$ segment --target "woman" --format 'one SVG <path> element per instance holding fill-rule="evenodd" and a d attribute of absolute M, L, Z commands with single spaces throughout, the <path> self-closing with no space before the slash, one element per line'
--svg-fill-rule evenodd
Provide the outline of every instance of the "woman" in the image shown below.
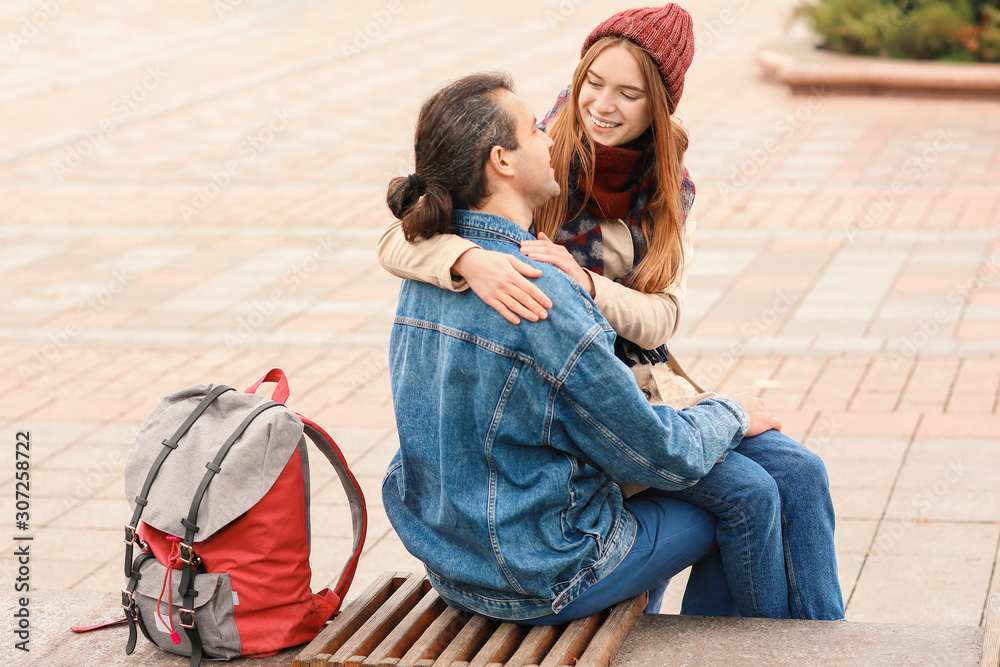
<path fill-rule="evenodd" d="M 664 7 L 627 10 L 604 21 L 586 38 L 573 81 L 541 124 L 553 139 L 552 162 L 562 194 L 535 214 L 538 239 L 521 244 L 527 257 L 557 266 L 586 288 L 619 336 L 616 353 L 630 367 L 649 401 L 684 408 L 709 396 L 692 383 L 665 346 L 677 328 L 692 253 L 694 186 L 682 164 L 688 136 L 673 115 L 682 94 L 685 74 L 693 56 L 693 31 L 689 14 L 673 2 Z M 740 615 L 838 620 L 844 616 L 833 544 L 834 519 L 825 468 L 818 457 L 775 430 L 745 440 L 694 487 L 678 492 L 643 491 L 678 498 L 714 513 L 719 519 L 717 533 L 723 564 Z M 469 288 L 514 323 L 542 318 L 551 302 L 527 280 L 540 272 L 506 255 L 487 252 L 452 234 L 428 239 L 406 239 L 397 224 L 391 225 L 379 242 L 379 262 L 393 274 L 456 290 Z"/>

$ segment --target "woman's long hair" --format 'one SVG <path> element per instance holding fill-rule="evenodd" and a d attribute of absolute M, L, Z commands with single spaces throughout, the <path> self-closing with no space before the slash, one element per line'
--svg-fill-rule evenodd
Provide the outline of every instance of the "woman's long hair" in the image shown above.
<path fill-rule="evenodd" d="M 683 157 L 688 145 L 688 132 L 669 114 L 668 97 L 657 67 L 648 53 L 641 47 L 623 37 L 606 37 L 599 40 L 587 51 L 574 72 L 569 99 L 550 124 L 548 132 L 553 141 L 552 162 L 561 193 L 536 213 L 535 229 L 554 239 L 562 225 L 581 213 L 593 190 L 595 160 L 579 109 L 579 96 L 592 63 L 607 47 L 620 46 L 631 52 L 640 66 L 649 103 L 656 164 L 653 192 L 649 194 L 642 220 L 642 228 L 647 241 L 647 254 L 624 283 L 631 288 L 647 293 L 663 291 L 677 279 L 683 264 L 683 228 L 685 217 L 681 191 Z M 582 170 L 577 179 L 579 191 L 573 198 L 576 209 L 570 211 L 569 173 L 574 161 Z"/>

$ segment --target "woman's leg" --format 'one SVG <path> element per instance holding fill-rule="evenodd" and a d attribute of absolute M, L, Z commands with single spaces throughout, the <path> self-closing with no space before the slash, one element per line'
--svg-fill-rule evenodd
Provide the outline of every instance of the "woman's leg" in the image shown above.
<path fill-rule="evenodd" d="M 684 502 L 664 496 L 661 492 L 649 490 L 626 500 L 625 507 L 636 518 L 637 530 L 632 547 L 621 563 L 607 576 L 595 584 L 557 614 L 522 621 L 530 624 L 553 625 L 584 617 L 647 591 L 652 593 L 646 612 L 658 611 L 666 583 L 679 572 L 715 551 L 716 518 L 709 513 Z M 714 581 L 708 578 L 699 583 L 700 595 L 709 600 L 728 599 L 728 586 L 721 575 Z"/>
<path fill-rule="evenodd" d="M 844 608 L 837 567 L 834 540 L 835 517 L 826 469 L 821 459 L 805 447 L 777 431 L 768 431 L 757 436 L 744 439 L 734 451 L 754 461 L 767 471 L 776 483 L 780 497 L 782 529 L 789 589 L 789 605 L 792 618 L 820 620 L 844 620 Z"/>
<path fill-rule="evenodd" d="M 716 536 L 726 577 L 740 615 L 748 617 L 789 618 L 790 614 L 781 518 L 781 502 L 776 482 L 765 469 L 740 453 L 738 448 L 732 451 L 694 486 L 678 491 L 662 492 L 670 497 L 685 501 L 711 512 L 719 519 Z"/>
<path fill-rule="evenodd" d="M 720 551 L 716 549 L 693 565 L 684 594 L 680 614 L 685 615 L 714 616 L 739 616 L 739 612 L 729 586 Z M 721 588 L 715 584 L 721 580 L 727 581 L 726 588 Z"/>

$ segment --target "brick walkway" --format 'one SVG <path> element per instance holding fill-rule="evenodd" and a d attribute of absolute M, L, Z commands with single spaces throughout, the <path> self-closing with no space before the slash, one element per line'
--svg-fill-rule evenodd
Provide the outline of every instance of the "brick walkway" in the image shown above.
<path fill-rule="evenodd" d="M 386 347 L 398 284 L 375 263 L 373 244 L 389 217 L 383 201 L 388 178 L 409 172 L 413 122 L 421 99 L 441 83 L 473 69 L 502 68 L 512 72 L 528 105 L 541 115 L 573 69 L 584 34 L 599 21 L 630 3 L 587 0 L 447 3 L 443 1 L 182 0 L 159 12 L 140 2 L 68 3 L 49 17 L 32 0 L 4 2 L 0 79 L 0 286 L 0 426 L 10 454 L 2 457 L 3 523 L 15 535 L 13 472 L 15 432 L 31 430 L 32 585 L 116 591 L 121 585 L 121 527 L 127 516 L 121 473 L 135 432 L 163 394 L 199 381 L 219 381 L 243 388 L 273 365 L 291 374 L 293 407 L 326 425 L 341 443 L 365 488 L 372 524 L 358 581 L 363 585 L 384 569 L 418 569 L 396 539 L 380 506 L 380 476 L 396 445 L 386 369 Z M 835 496 L 842 581 L 850 620 L 939 624 L 979 624 L 988 591 L 1000 592 L 996 563 L 1000 537 L 999 360 L 994 351 L 1000 328 L 1000 104 L 995 102 L 797 95 L 760 79 L 753 56 L 762 43 L 778 37 L 792 0 L 691 2 L 700 47 L 679 109 L 693 139 L 688 161 L 698 184 L 699 239 L 682 334 L 672 347 L 706 384 L 725 390 L 757 388 L 783 417 L 788 433 L 803 440 L 827 460 Z M 314 462 L 315 583 L 328 584 L 346 555 L 344 504 L 334 479 Z M 0 558 L 5 582 L 14 572 L 9 548 Z M 668 607 L 677 609 L 680 584 L 671 587 Z"/>

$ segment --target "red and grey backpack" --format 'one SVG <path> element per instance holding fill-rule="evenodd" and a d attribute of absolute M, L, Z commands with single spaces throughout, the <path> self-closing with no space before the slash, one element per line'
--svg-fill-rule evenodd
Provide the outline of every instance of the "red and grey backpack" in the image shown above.
<path fill-rule="evenodd" d="M 193 667 L 203 658 L 230 659 L 240 656 L 266 656 L 313 639 L 327 621 L 337 614 L 355 573 L 366 532 L 367 519 L 363 493 L 335 442 L 321 427 L 284 406 L 289 394 L 288 382 L 281 369 L 273 369 L 243 393 L 223 385 L 203 384 L 183 389 L 164 398 L 140 430 L 125 469 L 126 496 L 134 512 L 125 530 L 125 574 L 128 580 L 121 597 L 130 630 L 126 653 L 134 651 L 139 631 L 163 650 L 191 657 Z M 353 549 L 334 589 L 313 593 L 310 588 L 310 502 L 307 439 L 312 441 L 336 469 L 349 501 L 353 528 Z M 271 399 L 253 394 L 262 382 L 278 382 Z"/>

